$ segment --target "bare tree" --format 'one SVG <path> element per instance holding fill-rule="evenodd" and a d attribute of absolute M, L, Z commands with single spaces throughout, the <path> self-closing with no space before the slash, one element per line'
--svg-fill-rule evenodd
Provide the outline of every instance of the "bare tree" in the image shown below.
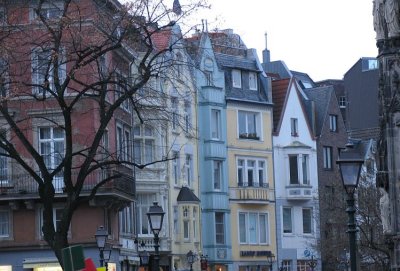
<path fill-rule="evenodd" d="M 94 198 L 98 190 L 107 183 L 131 175 L 130 167 L 144 168 L 150 164 L 166 161 L 174 157 L 166 156 L 153 161 L 139 161 L 132 158 L 131 142 L 124 142 L 124 146 L 107 147 L 103 140 L 109 128 L 115 125 L 116 116 L 128 122 L 134 119 L 141 122 L 156 121 L 166 124 L 172 117 L 172 112 L 166 103 L 168 93 L 163 93 L 160 84 L 176 84 L 177 73 L 187 62 L 176 58 L 174 52 L 182 39 L 182 34 L 173 30 L 177 23 L 183 20 L 206 4 L 201 0 L 182 6 L 172 7 L 172 1 L 154 0 L 132 0 L 123 5 L 116 1 L 90 0 L 24 1 L 3 1 L 2 7 L 6 12 L 0 36 L 1 78 L 0 117 L 0 156 L 11 160 L 13 176 L 21 175 L 28 176 L 36 186 L 44 209 L 42 230 L 46 241 L 53 250 L 61 263 L 61 250 L 68 246 L 68 231 L 72 216 L 79 207 Z M 56 228 L 53 222 L 53 205 L 56 193 L 56 180 L 61 180 L 66 197 L 60 222 Z M 95 176 L 100 177 L 87 196 L 82 194 L 83 187 Z M 49 147 L 42 141 L 50 134 L 63 140 Z M 174 35 L 163 47 L 158 45 L 164 41 L 157 40 L 169 35 Z M 37 128 L 45 124 L 51 124 L 53 128 L 49 130 Z M 180 84 L 184 84 L 185 80 L 181 79 Z"/>

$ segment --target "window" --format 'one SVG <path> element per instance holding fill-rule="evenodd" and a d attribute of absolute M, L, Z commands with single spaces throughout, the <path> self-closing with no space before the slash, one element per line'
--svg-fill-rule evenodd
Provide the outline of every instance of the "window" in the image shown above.
<path fill-rule="evenodd" d="M 298 135 L 298 119 L 296 118 L 291 118 L 291 135 L 297 137 Z"/>
<path fill-rule="evenodd" d="M 220 110 L 212 109 L 211 112 L 211 138 L 214 139 L 220 139 L 221 133 L 221 112 Z"/>
<path fill-rule="evenodd" d="M 138 194 L 138 200 L 137 198 L 138 206 L 138 219 L 139 217 L 138 226 L 138 233 L 144 235 L 152 235 L 150 227 L 147 216 L 147 213 L 150 207 L 151 206 L 152 206 L 154 201 L 156 201 L 156 195 L 154 194 Z"/>
<path fill-rule="evenodd" d="M 122 73 L 117 72 L 115 80 L 116 80 L 115 87 L 116 99 L 118 99 L 125 95 L 126 95 L 127 89 L 128 88 L 126 76 L 121 74 Z M 122 103 L 121 102 L 121 106 L 124 110 L 129 112 L 130 110 L 129 101 L 129 96 L 126 96 L 121 99 L 124 99 Z"/>
<path fill-rule="evenodd" d="M 283 207 L 283 233 L 291 233 L 293 232 L 292 223 L 292 208 L 288 207 Z"/>
<path fill-rule="evenodd" d="M 193 169 L 193 165 L 192 156 L 188 154 L 186 154 L 185 165 L 185 170 L 186 180 L 188 187 L 191 187 L 192 182 L 193 178 L 193 172 L 192 174 Z"/>
<path fill-rule="evenodd" d="M 268 240 L 268 232 L 269 230 L 267 214 L 257 213 L 239 213 L 239 240 L 242 244 L 246 243 L 255 244 L 266 244 Z"/>
<path fill-rule="evenodd" d="M 339 104 L 340 108 L 346 108 L 346 97 L 344 96 L 340 96 L 339 99 Z"/>
<path fill-rule="evenodd" d="M 5 156 L 0 155 L 0 186 L 7 186 L 9 181 L 8 170 L 9 170 L 9 166 L 8 164 L 9 160 L 10 159 Z M 7 153 L 4 149 L 0 147 L 0 154 L 2 154 L 6 155 Z M 1 135 L 5 137 L 6 137 L 6 132 L 1 130 L 0 131 Z"/>
<path fill-rule="evenodd" d="M 54 207 L 53 210 L 53 223 L 56 231 L 57 231 L 57 227 L 58 228 L 62 218 L 62 215 L 64 208 L 58 207 Z M 44 209 L 42 208 L 39 209 L 40 213 L 40 224 L 39 228 L 40 234 L 43 238 L 43 234 L 42 229 L 44 221 L 43 217 Z M 71 227 L 70 228 L 71 230 Z"/>
<path fill-rule="evenodd" d="M 303 208 L 302 210 L 303 228 L 303 233 L 306 234 L 311 234 L 312 232 L 312 209 L 310 208 Z"/>
<path fill-rule="evenodd" d="M 297 271 L 310 271 L 311 269 L 309 263 L 309 261 L 307 260 L 297 260 Z"/>
<path fill-rule="evenodd" d="M 52 19 L 61 18 L 63 11 L 63 5 L 61 4 L 55 4 L 50 2 L 52 1 L 47 1 L 47 3 L 43 4 L 39 12 L 39 13 L 47 19 Z M 34 11 L 35 16 L 37 16 L 36 12 Z"/>
<path fill-rule="evenodd" d="M 172 129 L 176 131 L 179 125 L 178 107 L 178 99 L 176 97 L 172 97 L 171 100 L 171 107 L 173 111 L 172 112 Z"/>
<path fill-rule="evenodd" d="M 221 189 L 222 175 L 222 161 L 213 160 L 213 174 L 214 188 L 215 190 L 219 190 Z"/>
<path fill-rule="evenodd" d="M 174 234 L 178 234 L 178 206 L 173 206 L 173 230 Z"/>
<path fill-rule="evenodd" d="M 298 156 L 296 155 L 289 155 L 289 170 L 290 184 L 299 184 L 298 167 Z"/>
<path fill-rule="evenodd" d="M 193 222 L 192 220 L 193 224 L 193 236 L 194 240 L 197 240 L 197 208 L 195 207 L 193 207 Z"/>
<path fill-rule="evenodd" d="M 189 207 L 185 207 L 187 206 L 183 207 L 183 237 L 185 240 L 189 240 L 190 236 L 189 212 Z"/>
<path fill-rule="evenodd" d="M 326 146 L 324 146 L 323 149 L 323 168 L 326 169 L 332 169 L 332 147 Z"/>
<path fill-rule="evenodd" d="M 51 127 L 46 127 L 42 128 L 39 128 L 39 150 L 40 154 L 43 158 L 44 162 L 46 166 L 49 170 L 54 170 L 62 161 L 64 157 L 64 130 L 60 128 L 56 127 L 57 128 Z M 56 177 L 62 177 L 62 173 L 58 173 Z"/>
<path fill-rule="evenodd" d="M 7 23 L 7 13 L 5 8 L 4 7 L 0 7 L 0 25 L 3 25 Z"/>
<path fill-rule="evenodd" d="M 241 187 L 267 187 L 266 174 L 266 159 L 248 158 L 237 158 L 237 164 L 238 186 Z"/>
<path fill-rule="evenodd" d="M 280 271 L 292 271 L 292 261 L 290 260 L 282 260 L 282 270 Z"/>
<path fill-rule="evenodd" d="M 172 154 L 174 159 L 172 161 L 173 177 L 175 186 L 176 185 L 178 185 L 179 177 L 180 174 L 179 173 L 180 162 L 179 157 L 179 152 L 174 151 Z"/>
<path fill-rule="evenodd" d="M 239 134 L 239 138 L 248 139 L 259 140 L 260 138 L 259 136 L 261 131 L 260 126 L 261 121 L 260 116 L 260 114 L 256 112 L 240 111 L 238 113 L 238 122 Z"/>
<path fill-rule="evenodd" d="M 330 131 L 333 132 L 337 132 L 337 115 L 329 115 Z"/>
<path fill-rule="evenodd" d="M 0 210 L 0 238 L 10 237 L 10 211 L 8 210 Z"/>
<path fill-rule="evenodd" d="M 241 88 L 241 71 L 239 70 L 234 70 L 236 69 L 232 70 L 232 83 L 234 88 Z"/>
<path fill-rule="evenodd" d="M 183 75 L 183 68 L 184 62 L 183 57 L 181 53 L 177 53 L 176 58 L 176 64 L 175 62 L 177 74 L 178 78 L 183 79 L 181 78 Z"/>
<path fill-rule="evenodd" d="M 188 133 L 189 133 L 192 128 L 192 121 L 191 106 L 190 102 L 185 102 L 185 132 Z"/>
<path fill-rule="evenodd" d="M 147 164 L 153 162 L 155 159 L 155 132 L 153 127 L 148 125 L 138 125 L 133 128 L 134 140 L 134 158 L 136 163 L 142 163 Z"/>
<path fill-rule="evenodd" d="M 33 93 L 39 95 L 43 95 L 48 94 L 47 91 L 56 91 L 55 80 L 55 67 L 52 59 L 53 55 L 51 49 L 45 50 L 34 50 L 32 53 L 32 79 L 34 86 Z M 65 53 L 61 50 L 58 60 L 58 77 L 60 86 L 65 79 L 66 77 L 66 66 L 65 61 L 63 57 Z"/>
<path fill-rule="evenodd" d="M 122 127 L 123 126 L 117 126 L 116 130 L 117 134 L 117 138 L 116 139 L 118 159 L 122 160 L 123 161 L 131 161 L 132 156 L 132 152 L 131 145 L 132 145 L 131 132 L 130 128 L 126 126 Z"/>
<path fill-rule="evenodd" d="M 309 156 L 304 154 L 302 156 L 302 175 L 303 179 L 302 180 L 304 185 L 306 185 L 310 184 L 309 171 Z"/>
<path fill-rule="evenodd" d="M 257 73 L 253 72 L 250 72 L 249 75 L 249 89 L 252 90 L 257 90 Z"/>
<path fill-rule="evenodd" d="M 220 212 L 216 212 L 215 215 L 215 233 L 216 243 L 219 244 L 225 244 L 225 240 L 224 221 L 224 213 Z"/>
<path fill-rule="evenodd" d="M 210 71 L 204 71 L 206 86 L 212 86 L 213 84 L 213 73 Z"/>
<path fill-rule="evenodd" d="M 132 234 L 133 232 L 133 224 L 134 222 L 133 209 L 131 205 L 128 205 L 128 206 L 121 210 L 119 215 L 120 219 L 120 230 L 122 234 Z"/>

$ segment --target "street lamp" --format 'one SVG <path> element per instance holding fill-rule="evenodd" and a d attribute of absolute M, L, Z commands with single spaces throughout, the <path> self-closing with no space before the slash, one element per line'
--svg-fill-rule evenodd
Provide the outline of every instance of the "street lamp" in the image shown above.
<path fill-rule="evenodd" d="M 106 241 L 108 234 L 107 230 L 102 226 L 99 226 L 95 234 L 96 243 L 100 253 L 100 266 L 103 266 L 104 264 L 104 250 L 106 243 Z"/>
<path fill-rule="evenodd" d="M 193 264 L 196 260 L 196 254 L 194 253 L 190 250 L 186 255 L 187 261 L 189 263 L 190 267 L 190 271 L 193 271 L 192 266 Z"/>
<path fill-rule="evenodd" d="M 147 215 L 151 230 L 154 236 L 154 246 L 155 250 L 154 259 L 153 271 L 159 271 L 159 262 L 160 258 L 159 251 L 159 234 L 162 228 L 163 220 L 165 213 L 160 205 L 159 207 L 157 202 L 153 202 L 153 206 L 150 207 L 148 212 Z"/>
<path fill-rule="evenodd" d="M 355 218 L 354 193 L 358 185 L 361 168 L 364 161 L 360 156 L 360 154 L 355 150 L 353 146 L 348 145 L 346 149 L 340 153 L 340 155 L 336 163 L 339 165 L 342 181 L 347 194 L 347 207 L 346 211 L 348 214 L 348 231 L 349 235 L 350 257 L 350 263 L 351 271 L 357 271 L 356 254 L 356 231 L 357 233 Z"/>
<path fill-rule="evenodd" d="M 312 260 L 308 261 L 308 265 L 309 265 L 312 271 L 314 271 L 314 269 L 317 265 L 317 261 L 318 260 L 314 259 L 314 255 L 311 255 L 311 259 Z"/>
<path fill-rule="evenodd" d="M 273 264 L 275 261 L 275 255 L 272 253 L 270 253 L 267 257 L 267 261 L 269 265 L 270 269 L 270 271 L 274 270 L 273 269 Z"/>

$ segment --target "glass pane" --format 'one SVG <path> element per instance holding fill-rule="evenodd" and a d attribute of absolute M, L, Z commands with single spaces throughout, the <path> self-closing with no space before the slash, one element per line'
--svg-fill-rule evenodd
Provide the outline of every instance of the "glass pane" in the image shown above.
<path fill-rule="evenodd" d="M 293 156 L 289 156 L 290 176 L 290 184 L 298 184 L 299 182 L 298 177 L 298 173 L 297 156 L 295 155 L 291 155 Z"/>
<path fill-rule="evenodd" d="M 248 113 L 247 116 L 248 114 L 247 122 L 248 120 L 248 133 L 252 133 L 256 134 L 256 114 L 252 113 Z"/>
<path fill-rule="evenodd" d="M 40 139 L 50 139 L 50 128 L 40 128 Z"/>
<path fill-rule="evenodd" d="M 239 136 L 243 134 L 246 134 L 247 133 L 246 124 L 246 114 L 244 112 L 240 112 L 238 113 L 239 123 Z"/>
<path fill-rule="evenodd" d="M 152 127 L 146 126 L 145 127 L 145 136 L 153 136 L 153 131 Z"/>
<path fill-rule="evenodd" d="M 141 135 L 141 130 L 140 126 L 135 126 L 133 130 L 134 135 L 139 136 Z"/>
<path fill-rule="evenodd" d="M 135 139 L 134 142 L 134 151 L 135 159 L 136 163 L 141 163 L 142 159 L 141 154 L 142 145 L 141 147 L 141 140 Z"/>
<path fill-rule="evenodd" d="M 283 208 L 283 232 L 286 233 L 291 233 L 292 231 L 292 224 L 291 213 L 291 209 L 289 208 Z"/>
<path fill-rule="evenodd" d="M 267 224 L 267 216 L 263 214 L 259 215 L 260 237 L 260 243 L 267 243 L 267 233 L 268 229 Z"/>
<path fill-rule="evenodd" d="M 250 243 L 257 243 L 257 215 L 253 213 L 252 213 L 250 214 L 249 215 L 249 239 Z"/>
<path fill-rule="evenodd" d="M 240 243 L 245 243 L 247 241 L 246 238 L 246 218 L 245 214 L 239 214 L 239 229 L 240 239 Z"/>
<path fill-rule="evenodd" d="M 146 141 L 145 139 L 145 155 L 146 163 L 149 163 L 153 161 L 153 153 L 154 141 L 152 140 L 147 139 Z"/>
<path fill-rule="evenodd" d="M 53 136 L 54 138 L 63 139 L 64 137 L 64 130 L 60 128 L 54 128 L 53 131 Z"/>

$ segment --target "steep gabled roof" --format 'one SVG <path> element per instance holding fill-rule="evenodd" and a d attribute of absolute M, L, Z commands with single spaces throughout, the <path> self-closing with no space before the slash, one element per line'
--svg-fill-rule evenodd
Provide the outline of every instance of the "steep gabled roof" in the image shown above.
<path fill-rule="evenodd" d="M 332 95 L 334 95 L 334 91 L 332 86 L 321 87 L 308 89 L 303 90 L 309 99 L 309 100 L 313 101 L 313 105 L 311 106 L 307 103 L 307 113 L 309 120 L 313 123 L 313 127 L 315 127 L 315 132 L 318 137 L 321 134 L 324 123 L 327 117 L 330 101 L 332 99 Z"/>
<path fill-rule="evenodd" d="M 280 79 L 282 80 L 278 80 L 272 81 L 272 100 L 274 104 L 273 111 L 273 129 L 274 133 L 278 131 L 278 126 L 282 117 L 281 114 L 282 116 L 283 109 L 286 102 L 286 98 L 289 87 L 290 81 L 290 79 Z"/>

